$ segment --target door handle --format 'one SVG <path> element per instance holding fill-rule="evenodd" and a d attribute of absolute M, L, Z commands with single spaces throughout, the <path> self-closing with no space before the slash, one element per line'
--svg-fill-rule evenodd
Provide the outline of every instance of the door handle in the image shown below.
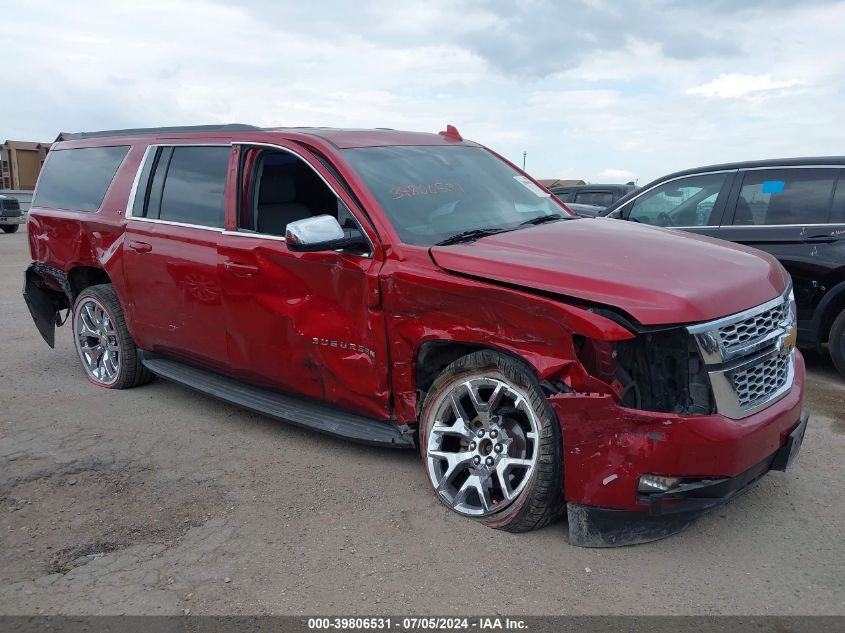
<path fill-rule="evenodd" d="M 133 241 L 135 240 L 129 242 L 129 247 L 133 250 L 140 253 L 146 253 L 152 251 L 152 246 L 148 243 L 140 241 Z"/>
<path fill-rule="evenodd" d="M 821 235 L 817 235 L 805 237 L 802 241 L 806 243 L 831 243 L 837 241 L 836 237 L 830 234 L 823 234 Z"/>
<path fill-rule="evenodd" d="M 236 275 L 246 277 L 250 277 L 258 274 L 259 270 L 258 266 L 250 264 L 248 264 L 226 260 L 223 265 L 226 270 Z"/>

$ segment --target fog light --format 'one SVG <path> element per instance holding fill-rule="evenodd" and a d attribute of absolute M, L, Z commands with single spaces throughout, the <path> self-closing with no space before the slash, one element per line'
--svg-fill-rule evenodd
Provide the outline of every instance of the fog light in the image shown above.
<path fill-rule="evenodd" d="M 639 478 L 638 492 L 645 493 L 664 492 L 676 487 L 681 480 L 679 477 L 667 477 L 655 475 L 645 475 Z"/>

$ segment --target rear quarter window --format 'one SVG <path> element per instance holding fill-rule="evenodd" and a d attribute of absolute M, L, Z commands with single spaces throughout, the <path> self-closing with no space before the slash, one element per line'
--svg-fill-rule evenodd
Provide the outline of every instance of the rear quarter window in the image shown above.
<path fill-rule="evenodd" d="M 51 151 L 41 174 L 33 206 L 91 212 L 98 211 L 118 168 L 128 152 L 129 146 L 116 146 L 58 150 Z"/>

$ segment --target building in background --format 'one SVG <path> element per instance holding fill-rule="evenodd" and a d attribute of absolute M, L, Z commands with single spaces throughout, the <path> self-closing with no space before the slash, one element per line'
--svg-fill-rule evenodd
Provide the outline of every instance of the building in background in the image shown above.
<path fill-rule="evenodd" d="M 568 186 L 584 185 L 587 184 L 584 180 L 566 179 L 538 179 L 538 182 L 542 184 L 548 188 Z"/>
<path fill-rule="evenodd" d="M 8 140 L 0 146 L 0 189 L 25 190 L 30 190 L 34 189 L 40 170 L 52 143 L 29 142 Z"/>

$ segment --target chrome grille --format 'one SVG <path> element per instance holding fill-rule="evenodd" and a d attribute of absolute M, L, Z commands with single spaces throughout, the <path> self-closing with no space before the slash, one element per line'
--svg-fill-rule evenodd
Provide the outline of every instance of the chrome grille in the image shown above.
<path fill-rule="evenodd" d="M 790 369 L 791 355 L 775 354 L 760 363 L 733 374 L 732 381 L 735 388 L 739 405 L 745 409 L 752 407 L 757 403 L 766 401 L 786 384 L 789 377 Z"/>
<path fill-rule="evenodd" d="M 752 414 L 782 397 L 790 390 L 794 376 L 795 354 L 786 342 L 795 325 L 795 315 L 792 308 L 791 287 L 781 297 L 744 312 L 687 328 L 696 342 L 710 381 L 717 410 L 728 418 L 739 419 Z"/>
<path fill-rule="evenodd" d="M 769 337 L 780 328 L 786 314 L 787 304 L 784 302 L 760 313 L 718 329 L 722 344 L 729 349 L 743 346 Z"/>

